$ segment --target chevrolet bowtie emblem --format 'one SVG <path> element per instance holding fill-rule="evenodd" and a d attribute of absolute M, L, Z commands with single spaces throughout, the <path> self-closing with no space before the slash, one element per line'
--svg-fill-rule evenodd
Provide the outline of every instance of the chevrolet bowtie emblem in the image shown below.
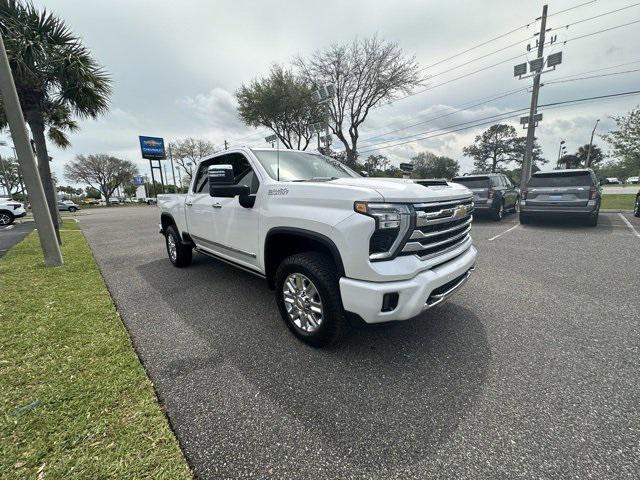
<path fill-rule="evenodd" d="M 455 218 L 461 218 L 467 215 L 467 207 L 463 205 L 455 208 L 453 216 Z"/>

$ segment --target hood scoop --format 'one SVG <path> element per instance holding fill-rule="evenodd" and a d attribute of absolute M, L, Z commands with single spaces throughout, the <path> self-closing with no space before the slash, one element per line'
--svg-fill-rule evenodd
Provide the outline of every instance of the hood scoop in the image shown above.
<path fill-rule="evenodd" d="M 425 187 L 438 186 L 448 186 L 448 182 L 444 179 L 428 179 L 426 180 L 415 180 L 414 183 L 418 184 Z"/>

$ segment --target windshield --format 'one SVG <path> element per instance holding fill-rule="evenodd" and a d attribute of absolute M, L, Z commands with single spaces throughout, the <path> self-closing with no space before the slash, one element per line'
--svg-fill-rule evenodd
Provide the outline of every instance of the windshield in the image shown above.
<path fill-rule="evenodd" d="M 529 187 L 554 187 L 577 186 L 587 186 L 591 185 L 591 176 L 588 171 L 578 172 L 563 172 L 538 174 L 534 174 L 529 181 Z"/>
<path fill-rule="evenodd" d="M 464 177 L 457 177 L 452 179 L 453 182 L 462 184 L 468 188 L 472 189 L 489 188 L 489 177 L 472 177 L 468 178 Z"/>
<path fill-rule="evenodd" d="M 324 181 L 338 178 L 357 177 L 360 176 L 337 160 L 317 154 L 313 154 L 300 151 L 255 150 L 252 150 L 271 178 L 282 181 L 306 181 L 313 180 Z"/>

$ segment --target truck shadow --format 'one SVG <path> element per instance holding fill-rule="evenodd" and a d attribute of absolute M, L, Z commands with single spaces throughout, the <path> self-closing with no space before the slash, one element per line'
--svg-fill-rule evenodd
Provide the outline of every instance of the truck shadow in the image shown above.
<path fill-rule="evenodd" d="M 230 364 L 241 372 L 242 380 L 260 391 L 261 402 L 270 402 L 319 438 L 322 445 L 328 443 L 345 458 L 334 460 L 355 464 L 363 472 L 376 473 L 379 469 L 404 467 L 429 456 L 451 437 L 464 417 L 472 414 L 487 377 L 490 353 L 484 326 L 473 312 L 456 303 L 456 296 L 449 303 L 406 322 L 351 328 L 341 343 L 325 349 L 314 349 L 303 344 L 290 334 L 278 313 L 273 294 L 262 279 L 196 254 L 192 267 L 176 270 L 165 259 L 138 266 L 139 273 L 163 298 L 187 326 L 209 345 L 210 351 L 201 353 L 203 361 L 188 358 L 170 363 L 164 376 L 189 375 L 189 388 L 197 389 L 199 396 L 216 385 L 206 378 L 199 380 L 205 359 Z M 222 405 L 219 415 L 226 415 Z"/>

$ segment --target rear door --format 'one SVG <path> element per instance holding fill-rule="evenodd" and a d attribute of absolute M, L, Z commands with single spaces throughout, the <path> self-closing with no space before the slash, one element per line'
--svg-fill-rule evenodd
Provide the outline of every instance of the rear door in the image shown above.
<path fill-rule="evenodd" d="M 542 206 L 563 208 L 580 207 L 586 207 L 589 198 L 592 181 L 590 172 L 586 171 L 578 171 L 576 172 L 549 172 L 534 174 L 529 181 L 527 196 L 527 205 L 536 206 Z"/>
<path fill-rule="evenodd" d="M 454 182 L 461 184 L 468 188 L 472 191 L 474 202 L 482 203 L 482 202 L 486 203 L 488 196 L 490 184 L 490 180 L 488 176 L 482 176 L 480 177 L 457 177 L 451 180 Z"/>

